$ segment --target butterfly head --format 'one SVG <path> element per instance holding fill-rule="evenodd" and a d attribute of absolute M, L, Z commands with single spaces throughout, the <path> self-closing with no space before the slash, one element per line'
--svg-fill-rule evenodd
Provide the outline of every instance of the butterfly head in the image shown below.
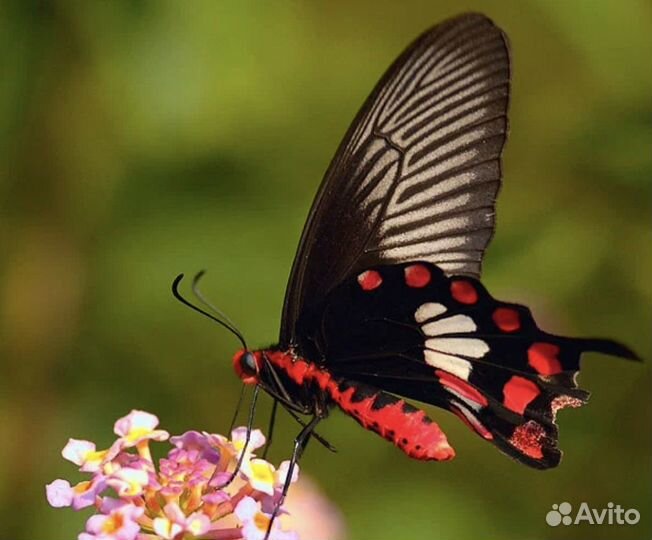
<path fill-rule="evenodd" d="M 242 349 L 237 351 L 233 358 L 233 363 L 237 376 L 246 384 L 260 384 L 260 374 L 263 361 L 260 351 L 255 351 L 253 352 L 246 349 Z"/>

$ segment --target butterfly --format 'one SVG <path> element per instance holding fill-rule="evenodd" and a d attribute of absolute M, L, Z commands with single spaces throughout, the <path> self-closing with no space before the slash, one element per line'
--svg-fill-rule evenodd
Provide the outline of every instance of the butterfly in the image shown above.
<path fill-rule="evenodd" d="M 388 69 L 361 108 L 331 161 L 308 216 L 287 286 L 278 345 L 259 350 L 240 349 L 233 358 L 234 368 L 243 382 L 265 391 L 303 423 L 291 461 L 293 467 L 316 427 L 336 407 L 365 427 L 393 443 L 412 459 L 445 461 L 456 455 L 442 430 L 424 411 L 406 400 L 434 405 L 457 415 L 473 432 L 522 464 L 543 470 L 559 465 L 557 411 L 584 405 L 590 394 L 576 385 L 581 353 L 592 351 L 636 360 L 632 350 L 612 340 L 563 337 L 540 330 L 527 306 L 496 300 L 480 282 L 482 258 L 495 229 L 495 205 L 502 178 L 501 155 L 507 137 L 511 69 L 507 35 L 482 14 L 465 14 L 435 25 L 412 43 Z"/>

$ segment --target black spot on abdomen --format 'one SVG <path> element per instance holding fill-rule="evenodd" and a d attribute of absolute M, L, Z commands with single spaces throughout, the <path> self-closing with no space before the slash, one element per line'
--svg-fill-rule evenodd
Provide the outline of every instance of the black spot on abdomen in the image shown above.
<path fill-rule="evenodd" d="M 379 391 L 376 396 L 372 404 L 372 410 L 378 410 L 390 405 L 392 405 L 400 401 L 400 399 L 390 394 L 385 393 Z"/>

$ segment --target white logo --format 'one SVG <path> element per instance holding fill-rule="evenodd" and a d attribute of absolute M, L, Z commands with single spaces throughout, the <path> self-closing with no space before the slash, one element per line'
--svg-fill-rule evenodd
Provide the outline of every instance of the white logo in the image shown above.
<path fill-rule="evenodd" d="M 568 526 L 574 524 L 587 523 L 593 525 L 636 525 L 640 520 L 640 513 L 635 508 L 625 509 L 619 505 L 609 502 L 606 508 L 598 509 L 590 507 L 587 502 L 582 502 L 573 517 L 573 508 L 571 504 L 567 502 L 563 502 L 559 504 L 553 504 L 552 509 L 546 515 L 546 521 L 549 526 L 555 527 L 561 524 Z"/>

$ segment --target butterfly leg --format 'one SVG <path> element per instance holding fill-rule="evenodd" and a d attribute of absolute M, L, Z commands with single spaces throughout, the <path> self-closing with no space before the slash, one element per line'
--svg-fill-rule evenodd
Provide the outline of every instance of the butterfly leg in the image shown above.
<path fill-rule="evenodd" d="M 255 385 L 251 403 L 249 410 L 245 440 L 243 447 L 234 470 L 227 481 L 224 484 L 217 486 L 219 490 L 229 485 L 236 477 L 242 465 L 246 451 L 250 441 L 257 402 L 260 389 L 260 385 Z M 214 476 L 210 479 L 212 480 Z"/>
<path fill-rule="evenodd" d="M 336 453 L 337 451 L 336 447 L 334 446 L 327 440 L 321 436 L 315 431 L 313 431 L 312 436 L 317 441 L 328 450 L 332 452 Z M 304 428 L 307 424 L 292 411 L 286 408 L 287 411 L 294 419 L 298 423 Z"/>
<path fill-rule="evenodd" d="M 269 449 L 272 443 L 277 411 L 279 401 L 276 399 L 274 399 L 271 412 L 268 430 L 268 434 L 267 441 L 264 448 L 262 455 L 262 459 L 266 459 Z"/>
<path fill-rule="evenodd" d="M 302 427 L 306 426 L 305 422 L 296 415 L 301 414 L 308 415 L 314 412 L 312 407 L 300 406 L 293 402 L 286 388 L 273 365 L 265 355 L 265 368 L 270 375 L 274 383 L 274 387 L 268 386 L 263 387 L 266 391 L 275 401 L 274 408 L 280 402 L 286 410 Z M 332 445 L 316 433 L 313 433 L 314 437 L 324 446 L 329 450 L 335 452 L 336 450 Z M 271 443 L 274 417 L 273 415 L 270 424 L 268 441 L 263 454 L 264 459 L 268 448 Z M 271 413 L 275 415 L 275 408 Z"/>
<path fill-rule="evenodd" d="M 306 426 L 305 422 L 299 418 L 297 414 L 313 414 L 313 407 L 300 407 L 292 401 L 288 393 L 273 364 L 265 356 L 265 368 L 271 376 L 274 383 L 274 388 L 265 385 L 264 389 L 275 401 L 274 407 L 276 408 L 277 404 L 281 403 L 286 410 L 302 427 Z M 268 441 L 265 447 L 262 457 L 266 457 L 268 448 L 271 444 L 275 410 L 273 408 L 268 435 Z M 313 433 L 314 438 L 330 451 L 337 452 L 336 448 L 317 433 Z"/>
<path fill-rule="evenodd" d="M 239 396 L 233 416 L 231 421 L 229 431 L 229 435 L 233 431 L 242 403 L 246 387 L 243 383 L 241 389 Z"/>
<path fill-rule="evenodd" d="M 313 409 L 308 407 L 304 408 L 300 408 L 290 401 L 288 401 L 282 396 L 269 388 L 265 387 L 265 390 L 276 402 L 281 404 L 292 418 L 304 428 L 307 424 L 297 415 L 300 414 L 308 415 L 313 413 Z M 336 448 L 324 438 L 314 431 L 312 436 L 327 449 L 332 452 L 337 452 Z M 269 438 L 271 440 L 271 434 Z"/>
<path fill-rule="evenodd" d="M 268 540 L 272 527 L 274 521 L 285 499 L 291 483 L 294 469 L 298 462 L 317 425 L 324 417 L 315 415 L 308 424 L 305 425 L 297 437 L 295 438 L 293 451 L 288 468 L 286 478 L 282 490 L 281 495 L 275 506 L 269 521 L 267 531 L 264 540 Z"/>

